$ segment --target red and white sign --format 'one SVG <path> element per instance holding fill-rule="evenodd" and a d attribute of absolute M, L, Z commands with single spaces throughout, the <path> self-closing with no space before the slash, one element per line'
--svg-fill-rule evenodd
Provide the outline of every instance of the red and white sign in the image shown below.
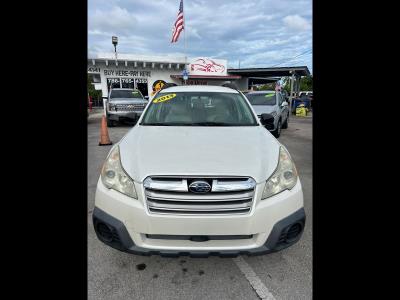
<path fill-rule="evenodd" d="M 208 58 L 195 58 L 191 60 L 189 67 L 189 74 L 192 75 L 197 75 L 218 76 L 226 76 L 227 74 L 227 60 L 214 59 Z"/>

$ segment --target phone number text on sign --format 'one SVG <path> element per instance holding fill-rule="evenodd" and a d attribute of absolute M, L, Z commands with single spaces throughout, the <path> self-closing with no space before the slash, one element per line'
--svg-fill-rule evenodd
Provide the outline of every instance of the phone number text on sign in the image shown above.
<path fill-rule="evenodd" d="M 137 78 L 136 81 L 138 83 L 147 83 L 148 82 L 146 78 Z"/>
<path fill-rule="evenodd" d="M 133 83 L 134 79 L 130 78 L 122 78 L 121 81 L 123 83 L 129 83 L 127 84 L 132 83 Z"/>

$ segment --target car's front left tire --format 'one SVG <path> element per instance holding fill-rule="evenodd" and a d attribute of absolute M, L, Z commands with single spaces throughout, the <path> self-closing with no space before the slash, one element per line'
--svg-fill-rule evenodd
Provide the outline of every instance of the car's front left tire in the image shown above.
<path fill-rule="evenodd" d="M 116 126 L 116 122 L 117 121 L 111 120 L 107 118 L 107 127 L 112 127 Z"/>
<path fill-rule="evenodd" d="M 280 118 L 278 121 L 277 128 L 273 131 L 272 132 L 273 135 L 277 138 L 279 138 L 281 131 L 282 127 L 282 123 Z"/>
<path fill-rule="evenodd" d="M 282 125 L 282 129 L 287 129 L 288 127 L 289 114 L 289 112 L 285 121 Z"/>

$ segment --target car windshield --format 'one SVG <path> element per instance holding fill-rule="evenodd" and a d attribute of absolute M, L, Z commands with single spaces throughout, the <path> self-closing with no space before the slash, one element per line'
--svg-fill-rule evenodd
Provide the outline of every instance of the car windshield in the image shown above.
<path fill-rule="evenodd" d="M 241 94 L 237 93 L 203 92 L 181 92 L 171 93 L 160 93 L 153 99 L 145 113 L 140 125 L 153 126 L 259 126 L 247 102 Z"/>
<path fill-rule="evenodd" d="M 110 95 L 110 99 L 117 98 L 137 98 L 142 99 L 142 96 L 139 91 L 133 90 L 112 90 Z"/>
<path fill-rule="evenodd" d="M 246 96 L 249 101 L 252 105 L 268 105 L 272 106 L 276 104 L 276 94 L 274 93 L 256 93 L 252 94 L 247 94 Z"/>

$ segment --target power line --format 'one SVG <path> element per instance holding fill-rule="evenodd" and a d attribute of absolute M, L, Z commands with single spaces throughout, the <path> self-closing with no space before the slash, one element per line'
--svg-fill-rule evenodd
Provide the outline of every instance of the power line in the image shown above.
<path fill-rule="evenodd" d="M 275 65 L 271 66 L 272 67 L 270 68 L 275 67 L 288 62 L 294 59 L 303 55 L 308 54 L 306 53 L 313 50 L 311 48 L 309 49 L 304 52 L 293 57 L 286 60 L 285 61 Z"/>
<path fill-rule="evenodd" d="M 311 51 L 310 53 L 306 53 L 310 51 L 310 50 L 313 51 L 310 49 L 300 54 L 289 59 L 285 61 L 280 63 L 273 66 L 271 67 L 274 67 L 284 64 L 293 60 L 296 58 L 306 54 L 311 54 Z"/>
<path fill-rule="evenodd" d="M 292 64 L 301 65 L 301 64 L 306 62 L 309 61 L 310 57 L 307 57 L 312 53 L 309 53 L 305 55 L 299 59 L 293 59 L 292 61 L 288 61 L 281 65 L 283 66 L 287 63 Z"/>

